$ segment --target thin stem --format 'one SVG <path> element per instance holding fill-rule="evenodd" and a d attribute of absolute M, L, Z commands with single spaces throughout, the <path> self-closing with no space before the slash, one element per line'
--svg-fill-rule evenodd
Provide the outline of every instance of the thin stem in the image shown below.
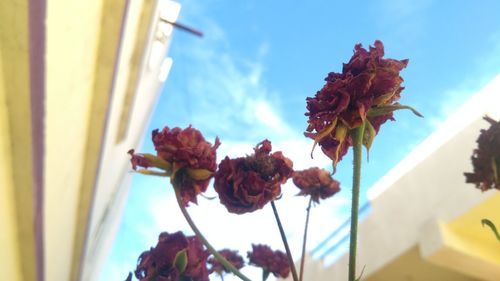
<path fill-rule="evenodd" d="M 205 238 L 196 226 L 194 222 L 191 218 L 186 209 L 181 199 L 180 192 L 174 185 L 175 194 L 177 201 L 181 211 L 185 218 L 188 223 L 194 232 L 200 239 L 205 246 L 206 246 L 208 250 L 226 269 L 230 271 L 241 279 L 245 281 L 252 281 L 244 275 L 213 248 L 209 242 Z"/>
<path fill-rule="evenodd" d="M 357 128 L 353 129 L 352 133 L 353 139 L 353 150 L 354 154 L 353 165 L 353 185 L 352 196 L 351 219 L 350 237 L 349 254 L 349 281 L 355 281 L 356 267 L 357 234 L 358 228 L 358 217 L 359 201 L 360 185 L 361 171 L 362 149 L 362 144 L 364 129 L 364 124 Z"/>
<path fill-rule="evenodd" d="M 304 231 L 302 249 L 301 259 L 300 272 L 300 279 L 298 280 L 302 281 L 303 279 L 304 268 L 305 260 L 306 245 L 308 228 L 309 221 L 310 211 L 312 200 L 312 196 L 311 196 L 308 204 L 306 218 L 305 226 Z"/>
<path fill-rule="evenodd" d="M 287 241 L 286 236 L 279 217 L 274 201 L 271 201 L 271 205 L 273 210 L 274 215 L 276 219 L 280 234 L 285 247 L 286 253 L 288 258 L 292 273 L 293 280 L 295 281 L 299 281 L 296 270 L 292 255 Z"/>
<path fill-rule="evenodd" d="M 270 272 L 264 269 L 263 268 L 262 281 L 266 281 L 268 278 L 270 274 Z"/>

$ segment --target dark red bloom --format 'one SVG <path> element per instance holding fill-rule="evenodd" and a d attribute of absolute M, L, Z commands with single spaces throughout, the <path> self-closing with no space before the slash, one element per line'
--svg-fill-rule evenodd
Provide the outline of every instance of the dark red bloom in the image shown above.
<path fill-rule="evenodd" d="M 290 270 L 290 265 L 286 254 L 279 250 L 273 251 L 269 246 L 265 245 L 256 245 L 252 244 L 252 252 L 248 252 L 249 263 L 262 268 L 266 271 L 272 273 L 276 277 L 280 277 L 285 278 L 289 276 Z"/>
<path fill-rule="evenodd" d="M 165 127 L 161 132 L 157 129 L 152 132 L 152 137 L 153 143 L 157 152 L 157 157 L 148 155 L 134 154 L 133 150 L 128 151 L 132 156 L 131 160 L 134 170 L 138 166 L 146 168 L 154 166 L 151 160 L 160 159 L 156 162 L 166 162 L 166 164 L 159 163 L 155 166 L 169 167 L 168 172 L 175 187 L 179 188 L 181 197 L 185 207 L 190 202 L 197 203 L 196 196 L 200 193 L 206 191 L 210 180 L 217 167 L 216 158 L 216 150 L 221 143 L 217 137 L 214 145 L 206 141 L 201 132 L 189 126 L 189 128 L 183 129 L 176 127 L 172 129 Z"/>
<path fill-rule="evenodd" d="M 315 96 L 307 98 L 307 111 L 305 115 L 309 117 L 308 124 L 305 135 L 315 140 L 321 147 L 324 153 L 333 160 L 335 169 L 336 162 L 340 161 L 352 144 L 352 139 L 349 133 L 351 129 L 361 126 L 366 120 L 374 128 L 370 132 L 378 132 L 381 125 L 389 119 L 393 120 L 393 115 L 391 110 L 378 113 L 376 117 L 369 115 L 369 111 L 386 106 L 397 105 L 402 89 L 401 84 L 403 80 L 399 75 L 400 71 L 407 66 L 408 60 L 384 59 L 384 47 L 381 41 L 377 40 L 369 50 L 363 49 L 360 43 L 355 46 L 354 54 L 348 63 L 343 65 L 342 73 L 330 72 L 325 79 L 326 83 L 321 90 L 317 92 Z"/>
<path fill-rule="evenodd" d="M 194 281 L 208 281 L 208 271 L 206 265 L 208 253 L 204 248 L 200 240 L 195 236 L 186 237 L 182 232 L 178 232 L 171 234 L 164 232 L 160 234 L 158 244 L 153 248 L 148 251 L 143 252 L 138 259 L 138 264 L 135 273 L 136 278 L 142 281 L 151 281 L 155 280 L 172 281 L 177 281 L 180 276 L 184 276 L 190 278 Z M 179 272 L 174 263 L 176 255 L 186 249 L 187 259 L 187 263 L 183 272 Z"/>
<path fill-rule="evenodd" d="M 471 158 L 474 172 L 472 173 L 464 173 L 467 183 L 474 183 L 476 187 L 484 191 L 495 188 L 500 190 L 500 121 L 496 121 L 487 116 L 483 118 L 490 123 L 490 127 L 486 130 L 482 129 L 477 140 L 478 145 L 477 149 L 475 149 Z"/>
<path fill-rule="evenodd" d="M 300 171 L 294 172 L 293 177 L 293 181 L 296 186 L 302 191 L 297 195 L 303 195 L 305 196 L 310 195 L 314 202 L 319 203 L 319 199 L 325 199 L 330 197 L 340 191 L 340 183 L 332 178 L 329 172 L 326 170 L 315 167 Z"/>
<path fill-rule="evenodd" d="M 266 139 L 254 148 L 255 153 L 246 157 L 242 157 L 234 159 L 226 158 L 222 160 L 216 173 L 214 185 L 216 191 L 222 204 L 225 205 L 229 212 L 240 214 L 254 211 L 263 207 L 264 205 L 278 197 L 281 193 L 281 184 L 286 182 L 293 172 L 293 164 L 291 160 L 283 156 L 280 151 L 270 154 L 272 149 L 271 142 Z"/>
<path fill-rule="evenodd" d="M 224 249 L 220 251 L 217 252 L 221 255 L 230 263 L 235 267 L 235 268 L 240 269 L 244 266 L 244 261 L 242 257 L 238 254 L 238 251 L 233 251 L 228 249 Z M 222 276 L 223 272 L 229 273 L 229 271 L 213 256 L 211 256 L 208 260 L 208 264 L 212 265 L 211 266 L 209 270 L 209 274 L 215 272 Z"/>

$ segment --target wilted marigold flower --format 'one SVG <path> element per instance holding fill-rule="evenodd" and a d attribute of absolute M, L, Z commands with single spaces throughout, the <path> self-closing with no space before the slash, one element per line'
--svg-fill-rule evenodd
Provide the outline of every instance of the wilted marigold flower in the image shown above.
<path fill-rule="evenodd" d="M 136 278 L 142 281 L 164 280 L 165 281 L 176 281 L 182 276 L 189 278 L 194 281 L 208 281 L 208 271 L 206 264 L 208 256 L 208 252 L 204 249 L 202 244 L 198 237 L 194 236 L 190 236 L 186 237 L 182 232 L 178 232 L 171 234 L 164 232 L 160 234 L 158 244 L 153 248 L 148 251 L 143 252 L 138 259 L 138 264 L 135 273 Z M 185 250 L 184 262 L 181 271 L 179 271 L 179 265 L 176 265 L 176 257 L 183 253 Z"/>
<path fill-rule="evenodd" d="M 307 111 L 305 115 L 309 117 L 308 124 L 305 134 L 319 144 L 325 154 L 333 160 L 334 170 L 337 164 L 347 152 L 352 143 L 352 137 L 349 130 L 365 125 L 365 138 L 364 145 L 369 149 L 375 135 L 382 124 L 393 117 L 392 111 L 403 108 L 410 108 L 396 103 L 400 97 L 400 93 L 404 88 L 400 85 L 403 81 L 399 74 L 401 70 L 407 66 L 409 60 L 384 59 L 384 47 L 382 42 L 377 40 L 367 51 L 359 44 L 355 45 L 354 54 L 348 63 L 343 65 L 342 73 L 330 72 L 325 79 L 326 83 L 321 90 L 317 92 L 315 96 L 307 98 Z"/>
<path fill-rule="evenodd" d="M 293 172 L 293 164 L 291 160 L 283 156 L 280 151 L 270 154 L 272 147 L 270 141 L 264 140 L 254 148 L 254 154 L 244 157 L 233 159 L 227 157 L 220 164 L 215 176 L 214 186 L 217 193 L 222 204 L 225 205 L 229 212 L 240 214 L 254 211 L 263 207 L 264 205 L 278 197 L 281 193 L 281 184 L 286 182 Z"/>
<path fill-rule="evenodd" d="M 327 170 L 321 169 L 317 167 L 313 167 L 302 171 L 295 171 L 293 175 L 293 181 L 296 186 L 301 190 L 298 195 L 302 195 L 306 196 L 309 195 L 314 202 L 319 203 L 319 199 L 325 199 L 330 197 L 340 191 L 340 183 L 332 178 L 330 174 Z"/>
<path fill-rule="evenodd" d="M 207 189 L 210 179 L 213 175 L 217 167 L 216 158 L 216 149 L 220 146 L 220 141 L 216 137 L 214 145 L 206 141 L 200 131 L 189 126 L 185 130 L 177 127 L 172 129 L 165 127 L 161 132 L 157 129 L 152 132 L 152 139 L 158 156 L 147 154 L 135 154 L 133 149 L 128 152 L 132 155 L 131 162 L 135 171 L 138 166 L 144 168 L 155 167 L 163 170 L 169 175 L 174 186 L 179 189 L 182 201 L 185 206 L 190 202 L 197 203 L 196 196 Z M 158 174 L 158 173 L 141 170 L 146 174 Z"/>
<path fill-rule="evenodd" d="M 500 190 L 500 121 L 497 121 L 485 115 L 484 119 L 491 124 L 487 130 L 482 129 L 477 140 L 478 145 L 477 149 L 475 149 L 471 158 L 474 172 L 472 173 L 464 173 L 467 183 L 474 183 L 476 187 L 484 191 L 495 188 Z"/>
<path fill-rule="evenodd" d="M 244 261 L 242 257 L 238 254 L 238 251 L 233 251 L 228 249 L 224 249 L 217 252 L 222 256 L 237 269 L 241 269 L 244 265 Z M 229 271 L 213 256 L 211 256 L 208 260 L 208 264 L 212 265 L 211 266 L 209 270 L 209 274 L 215 272 L 222 276 L 223 272 L 229 273 L 231 271 Z"/>
<path fill-rule="evenodd" d="M 278 250 L 274 251 L 267 245 L 258 245 L 252 244 L 252 252 L 248 252 L 249 263 L 262 268 L 266 271 L 272 273 L 276 277 L 280 277 L 284 278 L 288 277 L 290 271 L 290 267 L 289 262 L 287 256 L 284 252 Z"/>

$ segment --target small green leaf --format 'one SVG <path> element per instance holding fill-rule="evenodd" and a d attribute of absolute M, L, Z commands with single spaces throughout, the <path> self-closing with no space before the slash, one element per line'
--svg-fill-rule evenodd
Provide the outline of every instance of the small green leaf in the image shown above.
<path fill-rule="evenodd" d="M 365 147 L 367 151 L 367 160 L 369 160 L 369 152 L 373 142 L 376 135 L 376 132 L 374 128 L 371 123 L 367 120 L 365 120 L 365 124 L 363 138 L 363 144 Z"/>
<path fill-rule="evenodd" d="M 361 272 L 359 277 L 354 280 L 356 281 L 361 281 L 361 279 L 363 275 L 365 268 L 365 266 L 363 266 L 363 268 Z"/>
<path fill-rule="evenodd" d="M 397 103 L 393 105 L 391 105 L 379 106 L 371 108 L 367 113 L 368 118 L 369 117 L 373 117 L 387 114 L 397 110 L 405 109 L 409 109 L 410 110 L 416 115 L 420 117 L 424 116 L 417 111 L 417 110 L 410 106 L 402 105 L 398 103 Z"/>
<path fill-rule="evenodd" d="M 267 270 L 263 269 L 262 281 L 266 281 L 270 274 L 271 273 Z"/>
<path fill-rule="evenodd" d="M 500 235 L 495 225 L 490 220 L 486 219 L 482 219 L 481 221 L 483 228 L 486 225 L 491 228 L 491 229 L 495 235 L 497 240 L 500 242 Z"/>
<path fill-rule="evenodd" d="M 187 266 L 187 249 L 182 249 L 184 250 L 179 251 L 176 255 L 173 263 L 178 272 L 181 274 L 184 272 Z"/>

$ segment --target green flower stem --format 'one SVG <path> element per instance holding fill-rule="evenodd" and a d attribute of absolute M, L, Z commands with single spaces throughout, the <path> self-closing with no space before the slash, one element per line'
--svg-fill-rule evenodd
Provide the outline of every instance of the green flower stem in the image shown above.
<path fill-rule="evenodd" d="M 287 241 L 286 236 L 279 217 L 274 201 L 271 201 L 271 205 L 273 210 L 274 215 L 276 219 L 280 234 L 285 247 L 286 252 L 289 262 L 292 274 L 293 280 L 295 281 L 299 281 L 296 270 L 292 255 Z"/>
<path fill-rule="evenodd" d="M 310 196 L 310 198 L 307 209 L 306 220 L 304 230 L 303 240 L 302 249 L 301 259 L 300 270 L 300 277 L 299 281 L 302 281 L 303 279 L 304 268 L 305 260 L 306 245 L 308 228 L 309 221 L 310 211 L 312 200 L 312 196 Z"/>
<path fill-rule="evenodd" d="M 264 269 L 263 268 L 262 281 L 266 281 L 268 278 L 270 274 L 270 272 Z"/>
<path fill-rule="evenodd" d="M 356 258 L 357 242 L 358 220 L 359 199 L 360 187 L 361 170 L 362 152 L 362 145 L 364 129 L 364 124 L 359 127 L 352 130 L 354 159 L 353 160 L 353 182 L 352 195 L 351 218 L 350 238 L 349 253 L 349 268 L 348 281 L 356 281 Z"/>
<path fill-rule="evenodd" d="M 180 193 L 179 189 L 174 186 L 175 193 L 177 201 L 181 211 L 185 218 L 188 223 L 194 232 L 200 239 L 205 246 L 206 246 L 208 250 L 226 269 L 230 271 L 237 276 L 242 280 L 247 281 L 252 281 L 244 275 L 213 248 L 209 242 L 205 238 L 197 227 L 187 211 L 181 199 Z"/>

